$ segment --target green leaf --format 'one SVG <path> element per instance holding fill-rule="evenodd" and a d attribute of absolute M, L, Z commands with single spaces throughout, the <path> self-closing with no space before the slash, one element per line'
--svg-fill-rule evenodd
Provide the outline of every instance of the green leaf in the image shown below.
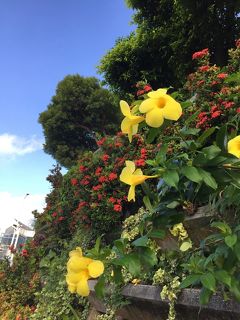
<path fill-rule="evenodd" d="M 149 240 L 147 236 L 145 236 L 147 235 L 143 236 L 139 238 L 132 242 L 132 245 L 137 246 L 135 247 L 139 246 L 143 247 L 147 245 L 148 240 Z"/>
<path fill-rule="evenodd" d="M 160 230 L 154 229 L 156 230 L 153 230 L 149 233 L 148 234 L 149 237 L 153 238 L 164 239 L 166 235 L 166 231 L 164 230 Z"/>
<path fill-rule="evenodd" d="M 187 120 L 186 118 L 185 124 L 188 125 L 189 124 L 196 119 L 200 112 L 198 111 L 195 112 L 195 113 L 191 115 Z"/>
<path fill-rule="evenodd" d="M 168 170 L 164 172 L 162 177 L 163 179 L 169 186 L 174 187 L 177 189 L 177 187 L 179 180 L 179 176 L 177 171 L 175 170 Z"/>
<path fill-rule="evenodd" d="M 239 280 L 238 280 L 234 278 L 233 278 L 231 282 L 231 285 L 230 290 L 235 296 L 238 302 L 240 302 L 240 289 Z"/>
<path fill-rule="evenodd" d="M 231 284 L 231 277 L 228 273 L 227 271 L 223 270 L 217 270 L 219 271 L 215 271 L 214 274 L 215 278 L 219 281 L 229 286 L 230 288 Z"/>
<path fill-rule="evenodd" d="M 138 247 L 138 253 L 140 261 L 143 267 L 148 268 L 150 268 L 157 264 L 157 259 L 156 252 L 147 247 Z"/>
<path fill-rule="evenodd" d="M 151 204 L 150 200 L 148 196 L 144 196 L 143 199 L 144 205 L 145 203 L 146 209 L 148 209 L 151 213 L 153 209 L 153 208 Z"/>
<path fill-rule="evenodd" d="M 96 295 L 98 298 L 102 298 L 104 297 L 105 289 L 105 278 L 104 276 L 100 276 L 97 282 L 97 283 L 94 288 L 95 290 Z"/>
<path fill-rule="evenodd" d="M 204 132 L 197 140 L 198 143 L 203 144 L 206 139 L 213 134 L 216 128 L 214 127 L 209 128 L 208 130 L 204 131 Z"/>
<path fill-rule="evenodd" d="M 183 127 L 180 131 L 182 135 L 187 135 L 185 136 L 190 135 L 197 135 L 200 131 L 200 129 L 195 128 L 191 128 Z"/>
<path fill-rule="evenodd" d="M 196 282 L 200 281 L 200 279 L 201 275 L 199 274 L 195 274 L 197 275 L 191 275 L 187 276 L 182 282 L 181 281 L 180 288 L 182 288 L 182 289 L 190 286 L 191 285 L 196 283 Z"/>
<path fill-rule="evenodd" d="M 216 142 L 220 149 L 224 151 L 228 150 L 227 149 L 228 136 L 227 135 L 227 125 L 225 125 L 221 127 L 218 131 L 216 137 Z"/>
<path fill-rule="evenodd" d="M 201 176 L 196 168 L 192 166 L 185 166 L 183 167 L 182 167 L 181 171 L 183 174 L 184 175 L 190 180 L 194 182 L 199 183 L 202 181 L 202 176 Z"/>
<path fill-rule="evenodd" d="M 208 147 L 202 149 L 202 151 L 207 159 L 210 160 L 214 159 L 221 151 L 222 150 L 218 147 L 214 145 L 212 145 Z"/>
<path fill-rule="evenodd" d="M 217 229 L 221 230 L 223 234 L 230 234 L 232 233 L 231 229 L 228 224 L 220 221 L 215 221 L 217 222 L 213 222 L 211 225 L 211 227 L 217 228 Z"/>
<path fill-rule="evenodd" d="M 200 303 L 201 305 L 205 305 L 208 304 L 209 301 L 213 293 L 213 292 L 205 287 L 204 286 L 201 290 L 200 297 Z"/>
<path fill-rule="evenodd" d="M 160 132 L 159 128 L 150 128 L 148 134 L 146 138 L 146 142 L 147 144 L 151 144 L 154 140 L 159 134 Z"/>
<path fill-rule="evenodd" d="M 156 156 L 156 159 L 155 160 L 157 164 L 163 164 L 166 160 L 166 156 L 168 148 L 168 145 L 166 144 L 162 144 L 159 151 Z"/>
<path fill-rule="evenodd" d="M 216 181 L 210 173 L 200 168 L 197 168 L 197 169 L 199 173 L 202 177 L 202 178 L 205 183 L 205 184 L 214 189 L 217 189 L 217 185 L 218 186 Z"/>
<path fill-rule="evenodd" d="M 234 252 L 239 262 L 240 260 L 240 242 L 237 242 L 234 247 Z"/>
<path fill-rule="evenodd" d="M 226 236 L 224 240 L 225 240 L 226 245 L 231 248 L 234 248 L 232 247 L 236 244 L 237 240 L 237 235 L 235 234 L 230 235 Z"/>
<path fill-rule="evenodd" d="M 200 279 L 203 286 L 208 289 L 214 292 L 215 292 L 216 288 L 216 282 L 215 278 L 212 273 L 207 273 L 203 275 L 202 275 Z"/>
<path fill-rule="evenodd" d="M 178 201 L 173 201 L 169 203 L 166 207 L 168 208 L 173 209 L 180 205 L 180 202 Z"/>

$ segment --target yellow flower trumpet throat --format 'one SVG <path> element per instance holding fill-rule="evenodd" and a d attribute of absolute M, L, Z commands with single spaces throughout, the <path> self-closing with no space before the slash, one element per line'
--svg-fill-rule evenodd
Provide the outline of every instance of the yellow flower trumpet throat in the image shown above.
<path fill-rule="evenodd" d="M 158 175 L 150 176 L 143 175 L 143 173 L 141 169 L 136 169 L 135 166 L 134 162 L 130 161 L 126 161 L 126 167 L 124 168 L 123 169 L 120 175 L 120 181 L 121 181 L 129 185 L 130 185 L 129 191 L 128 194 L 128 201 L 132 201 L 131 200 L 135 201 L 135 187 L 140 184 L 142 184 L 146 180 L 150 178 L 154 178 L 158 177 Z"/>
<path fill-rule="evenodd" d="M 139 107 L 139 111 L 146 114 L 146 118 L 145 120 L 148 125 L 152 127 L 156 128 L 160 127 L 163 123 L 164 119 L 173 120 L 175 121 L 179 119 L 182 114 L 182 109 L 180 104 L 176 101 L 169 95 L 167 93 L 167 89 L 158 89 L 147 94 L 149 98 L 143 101 Z"/>
<path fill-rule="evenodd" d="M 69 259 L 67 264 L 67 268 L 66 283 L 67 281 L 69 292 L 73 293 L 77 292 L 79 295 L 84 297 L 89 295 L 90 291 L 87 281 L 91 278 L 96 278 L 100 276 L 104 271 L 104 266 L 102 262 L 98 260 L 94 260 L 87 257 L 83 257 L 81 248 L 77 247 L 77 248 L 69 253 Z"/>

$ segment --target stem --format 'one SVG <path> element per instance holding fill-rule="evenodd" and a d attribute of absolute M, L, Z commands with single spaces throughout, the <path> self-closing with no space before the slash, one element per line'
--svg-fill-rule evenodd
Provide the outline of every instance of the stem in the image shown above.
<path fill-rule="evenodd" d="M 76 320 L 81 320 L 78 315 L 77 313 L 71 305 L 72 304 L 67 305 L 69 306 L 69 308 L 73 314 Z"/>

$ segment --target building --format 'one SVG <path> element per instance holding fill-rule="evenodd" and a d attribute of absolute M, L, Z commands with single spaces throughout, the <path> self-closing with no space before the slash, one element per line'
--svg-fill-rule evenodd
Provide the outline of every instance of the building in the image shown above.
<path fill-rule="evenodd" d="M 0 259 L 2 259 L 6 257 L 9 257 L 11 261 L 13 258 L 13 254 L 9 249 L 10 246 L 13 250 L 16 250 L 26 243 L 27 240 L 32 238 L 34 235 L 34 230 L 19 221 L 15 219 L 16 223 L 6 229 L 4 233 L 0 236 Z"/>

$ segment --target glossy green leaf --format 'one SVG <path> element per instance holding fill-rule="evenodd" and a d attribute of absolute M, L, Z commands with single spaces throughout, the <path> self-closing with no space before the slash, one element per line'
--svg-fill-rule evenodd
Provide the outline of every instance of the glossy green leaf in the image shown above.
<path fill-rule="evenodd" d="M 200 281 L 200 279 L 201 275 L 199 274 L 195 275 L 191 275 L 187 276 L 182 282 L 181 281 L 180 288 L 184 289 L 182 288 L 186 288 L 194 284 L 199 281 Z"/>
<path fill-rule="evenodd" d="M 218 186 L 216 181 L 210 173 L 200 168 L 197 168 L 197 169 L 199 173 L 202 177 L 202 178 L 205 183 L 205 184 L 214 189 L 217 189 L 217 185 Z"/>
<path fill-rule="evenodd" d="M 207 273 L 203 275 L 202 275 L 200 279 L 203 286 L 212 291 L 215 292 L 216 288 L 216 282 L 215 278 L 212 273 Z"/>
<path fill-rule="evenodd" d="M 168 170 L 164 172 L 162 177 L 163 179 L 169 186 L 177 188 L 177 187 L 179 180 L 179 176 L 177 171 L 175 170 Z"/>
<path fill-rule="evenodd" d="M 200 297 L 200 303 L 201 305 L 205 305 L 208 304 L 209 301 L 213 293 L 213 292 L 205 287 L 204 286 L 201 290 Z"/>
<path fill-rule="evenodd" d="M 218 131 L 216 137 L 216 142 L 220 149 L 224 151 L 228 150 L 227 149 L 227 143 L 228 139 L 227 132 L 227 125 L 225 125 L 221 127 Z"/>
<path fill-rule="evenodd" d="M 186 167 L 182 167 L 181 171 L 183 175 L 187 177 L 190 180 L 194 182 L 199 183 L 201 182 L 203 178 L 202 177 L 199 173 L 197 169 L 195 167 L 191 166 L 184 166 Z"/>
<path fill-rule="evenodd" d="M 229 286 L 230 288 L 231 284 L 231 277 L 227 271 L 223 270 L 217 270 L 219 271 L 215 271 L 214 274 L 215 278 L 219 281 Z"/>
<path fill-rule="evenodd" d="M 147 235 L 143 236 L 139 238 L 132 242 L 132 245 L 137 246 L 146 246 L 148 242 L 148 240 L 149 240 L 147 236 L 145 236 Z"/>
<path fill-rule="evenodd" d="M 233 248 L 233 247 L 236 243 L 237 242 L 237 238 L 236 234 L 234 234 L 226 236 L 224 240 L 225 240 L 226 245 L 231 248 Z"/>

